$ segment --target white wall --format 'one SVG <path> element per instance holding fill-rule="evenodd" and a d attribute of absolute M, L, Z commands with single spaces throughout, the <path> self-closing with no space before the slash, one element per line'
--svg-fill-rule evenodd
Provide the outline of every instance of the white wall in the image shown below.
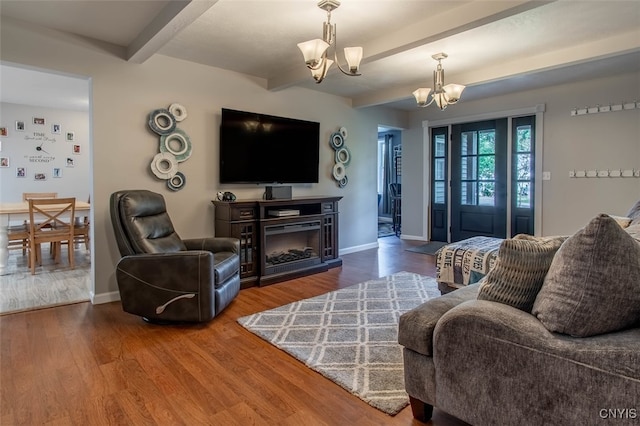
<path fill-rule="evenodd" d="M 84 201 L 88 199 L 90 192 L 89 114 L 85 112 L 56 109 L 8 103 L 0 103 L 0 126 L 7 127 L 8 136 L 0 138 L 2 145 L 0 157 L 9 159 L 9 167 L 0 167 L 0 202 L 9 202 L 22 201 L 22 192 L 57 192 L 60 197 L 75 197 Z M 15 121 L 24 121 L 24 131 L 15 131 Z M 46 119 L 44 125 L 32 123 L 34 117 Z M 52 124 L 59 124 L 61 128 L 58 134 L 52 132 Z M 35 180 L 34 174 L 44 174 L 47 180 Z M 26 174 L 20 177 L 17 176 L 17 168 L 25 169 Z M 73 141 L 67 141 L 67 132 L 73 133 Z M 74 152 L 74 145 L 80 146 L 80 152 Z M 54 168 L 59 169 L 58 178 L 54 174 Z M 44 151 L 35 150 L 40 146 Z"/>
<path fill-rule="evenodd" d="M 115 54 L 123 53 L 113 46 L 91 45 L 86 41 L 41 28 L 33 28 L 3 17 L 1 31 L 0 60 L 91 78 L 92 96 L 91 124 L 93 185 L 92 193 L 94 236 L 94 267 L 96 301 L 105 301 L 118 294 L 114 272 L 119 256 L 110 222 L 108 201 L 111 193 L 117 190 L 131 188 L 149 189 L 164 194 L 176 231 L 184 238 L 214 235 L 212 200 L 218 190 L 231 190 L 240 198 L 262 197 L 263 187 L 246 185 L 221 187 L 218 183 L 218 136 L 221 107 L 225 107 L 321 122 L 320 184 L 294 186 L 293 195 L 339 195 L 344 197 L 340 204 L 340 252 L 376 246 L 377 201 L 376 182 L 377 127 L 381 124 L 396 127 L 406 127 L 406 114 L 383 108 L 354 110 L 346 99 L 296 87 L 276 92 L 267 92 L 265 80 L 157 55 L 141 65 L 127 63 Z M 190 136 L 193 146 L 193 156 L 179 165 L 188 182 L 182 190 L 175 192 L 166 189 L 166 182 L 156 179 L 149 170 L 149 164 L 157 150 L 157 136 L 147 128 L 148 113 L 154 110 L 175 102 L 185 105 L 189 115 L 180 127 Z M 346 142 L 352 154 L 352 160 L 347 170 L 350 183 L 341 190 L 332 178 L 333 152 L 328 143 L 329 134 L 344 125 L 350 133 Z"/>
<path fill-rule="evenodd" d="M 416 177 L 409 180 L 403 177 L 403 234 L 426 235 L 425 209 L 428 201 L 422 196 L 424 189 L 423 162 L 419 159 L 424 158 L 422 121 L 455 119 L 464 122 L 473 115 L 532 107 L 538 104 L 545 104 L 543 142 L 542 170 L 551 172 L 551 181 L 540 181 L 542 187 L 542 223 L 541 235 L 570 234 L 582 227 L 599 212 L 624 215 L 640 196 L 640 178 L 579 179 L 569 178 L 569 170 L 640 169 L 640 109 L 571 117 L 570 110 L 577 107 L 602 105 L 640 99 L 640 73 L 623 75 L 613 75 L 608 78 L 579 82 L 468 102 L 462 101 L 442 112 L 434 108 L 420 109 L 411 114 L 410 130 L 403 132 L 403 155 L 410 160 L 403 164 L 408 176 Z"/>

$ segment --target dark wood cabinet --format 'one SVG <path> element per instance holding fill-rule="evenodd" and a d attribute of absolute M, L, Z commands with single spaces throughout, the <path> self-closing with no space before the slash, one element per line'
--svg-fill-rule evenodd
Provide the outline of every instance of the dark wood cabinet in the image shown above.
<path fill-rule="evenodd" d="M 339 249 L 338 236 L 338 202 L 343 197 L 305 197 L 286 200 L 244 200 L 228 202 L 214 200 L 215 212 L 215 235 L 219 237 L 232 237 L 240 239 L 241 282 L 243 288 L 259 285 L 267 285 L 301 276 L 324 271 L 342 264 L 338 254 Z"/>

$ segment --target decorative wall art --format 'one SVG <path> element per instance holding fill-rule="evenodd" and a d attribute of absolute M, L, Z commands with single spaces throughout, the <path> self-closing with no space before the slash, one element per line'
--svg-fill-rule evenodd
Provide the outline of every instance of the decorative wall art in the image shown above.
<path fill-rule="evenodd" d="M 333 167 L 332 174 L 337 183 L 340 188 L 344 188 L 348 182 L 348 178 L 346 174 L 346 168 L 351 160 L 351 154 L 345 144 L 348 134 L 346 127 L 342 127 L 336 132 L 332 133 L 329 140 L 330 146 L 334 149 L 335 153 L 334 157 L 335 163 Z"/>
<path fill-rule="evenodd" d="M 59 124 L 52 124 L 52 134 L 60 134 L 61 132 L 61 125 Z"/>
<path fill-rule="evenodd" d="M 10 166 L 10 162 L 8 157 L 0 157 L 0 167 L 8 167 Z"/>
<path fill-rule="evenodd" d="M 187 117 L 187 111 L 185 107 L 177 103 L 173 103 L 166 109 L 162 108 L 154 110 L 149 114 L 148 121 L 148 125 L 151 130 L 159 135 L 159 151 L 152 160 L 150 166 L 152 173 L 159 179 L 167 180 L 167 186 L 170 190 L 177 191 L 183 188 L 187 182 L 184 174 L 178 170 L 179 163 L 187 160 L 192 155 L 192 144 L 188 135 L 176 125 Z"/>
<path fill-rule="evenodd" d="M 21 132 L 25 130 L 25 125 L 24 121 L 16 121 L 15 124 L 15 130 L 17 131 L 21 131 Z"/>
<path fill-rule="evenodd" d="M 45 123 L 45 119 L 40 117 L 33 117 L 33 124 L 36 125 L 44 125 Z"/>
<path fill-rule="evenodd" d="M 26 168 L 24 167 L 17 167 L 16 170 L 16 177 L 19 178 L 25 178 L 26 176 Z"/>
<path fill-rule="evenodd" d="M 75 137 L 75 136 L 74 132 L 66 132 L 66 141 L 74 141 Z"/>
<path fill-rule="evenodd" d="M 0 127 L 0 136 L 2 137 L 4 137 L 8 136 L 8 131 L 7 127 Z"/>

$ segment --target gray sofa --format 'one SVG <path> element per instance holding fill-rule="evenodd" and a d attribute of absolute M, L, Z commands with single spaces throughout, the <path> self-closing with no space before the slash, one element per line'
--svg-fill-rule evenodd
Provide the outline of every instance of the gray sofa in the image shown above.
<path fill-rule="evenodd" d="M 502 301 L 484 300 L 478 295 L 485 290 L 483 281 L 428 301 L 400 317 L 398 339 L 403 348 L 405 384 L 414 417 L 422 421 L 429 421 L 434 406 L 472 425 L 592 425 L 597 424 L 640 425 L 640 271 L 640 244 L 627 234 L 609 216 L 601 215 L 579 232 L 581 238 L 569 237 L 552 257 L 550 268 L 543 277 L 527 308 L 517 308 L 505 297 Z M 566 287 L 572 280 L 567 273 L 583 281 L 571 284 L 579 287 Z M 605 251 L 617 251 L 615 244 L 622 244 L 620 251 L 608 256 Z M 500 269 L 498 263 L 486 278 L 490 281 L 494 271 Z M 584 239 L 592 245 L 585 250 Z M 582 262 L 587 262 L 594 268 L 586 268 Z"/>

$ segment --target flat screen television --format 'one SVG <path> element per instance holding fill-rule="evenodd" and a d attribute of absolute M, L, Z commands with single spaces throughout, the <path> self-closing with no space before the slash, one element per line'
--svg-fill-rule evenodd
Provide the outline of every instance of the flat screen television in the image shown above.
<path fill-rule="evenodd" d="M 220 184 L 239 183 L 317 183 L 319 175 L 319 123 L 315 122 L 222 108 L 219 143 L 220 175 Z"/>

